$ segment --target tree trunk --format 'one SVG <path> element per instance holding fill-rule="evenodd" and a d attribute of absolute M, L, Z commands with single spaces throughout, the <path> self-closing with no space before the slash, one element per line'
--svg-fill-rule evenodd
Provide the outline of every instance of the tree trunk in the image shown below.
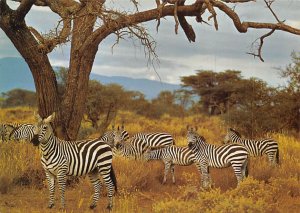
<path fill-rule="evenodd" d="M 71 46 L 71 50 L 70 63 L 67 81 L 66 86 L 66 91 L 64 95 L 62 106 L 62 110 L 63 120 L 67 128 L 64 132 L 68 138 L 72 139 L 76 139 L 80 126 L 81 122 L 85 109 L 85 104 L 88 90 L 88 86 L 89 76 L 91 71 L 95 56 L 98 50 L 98 45 L 91 46 L 85 49 L 81 49 L 82 45 L 88 37 L 93 31 L 93 27 L 96 20 L 96 16 L 92 15 L 82 15 L 86 13 L 86 10 L 81 10 L 78 15 L 74 22 Z"/>

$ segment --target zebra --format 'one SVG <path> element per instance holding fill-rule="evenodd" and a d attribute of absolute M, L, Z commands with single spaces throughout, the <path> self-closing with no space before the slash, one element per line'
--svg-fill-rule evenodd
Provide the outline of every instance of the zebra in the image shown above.
<path fill-rule="evenodd" d="M 116 144 L 116 148 L 120 151 L 122 155 L 126 157 L 133 156 L 136 158 L 141 157 L 144 152 L 145 152 L 147 148 L 154 147 L 164 147 L 169 146 L 174 144 L 174 140 L 170 134 L 166 133 L 138 133 L 132 136 L 128 141 L 124 142 L 124 140 L 122 137 L 122 131 L 124 131 L 124 127 L 121 127 L 121 130 L 118 126 L 118 128 L 114 133 L 114 143 Z"/>
<path fill-rule="evenodd" d="M 132 138 L 127 141 L 119 143 L 116 144 L 116 148 L 122 156 L 127 157 L 134 157 L 135 159 L 140 158 L 141 158 L 143 154 L 149 146 L 145 143 L 144 143 L 143 139 L 137 138 Z"/>
<path fill-rule="evenodd" d="M 152 133 L 137 133 L 132 136 L 132 138 L 138 138 L 143 139 L 146 144 L 150 147 L 159 147 L 175 145 L 175 141 L 172 136 L 168 133 L 156 132 Z"/>
<path fill-rule="evenodd" d="M 8 140 L 10 140 L 10 136 L 9 138 L 10 133 L 20 124 L 12 123 L 7 123 L 3 124 L 0 124 L 0 132 L 1 140 L 4 142 Z"/>
<path fill-rule="evenodd" d="M 100 135 L 99 139 L 105 142 L 111 146 L 111 148 L 114 148 L 115 146 L 114 139 L 115 131 L 116 131 L 113 126 L 112 130 L 105 132 L 101 137 Z M 121 138 L 121 139 L 125 141 L 129 139 L 129 135 L 127 131 L 125 130 L 123 126 L 122 125 Z"/>
<path fill-rule="evenodd" d="M 210 186 L 210 182 L 209 167 L 222 168 L 228 167 L 231 165 L 237 178 L 238 184 L 246 177 L 248 176 L 248 168 L 249 154 L 247 150 L 244 146 L 237 144 L 228 144 L 216 147 L 218 146 L 207 143 L 203 136 L 198 135 L 193 129 L 189 129 L 187 133 L 187 139 L 189 148 L 193 151 L 197 162 L 201 165 L 201 174 L 202 178 L 201 179 L 202 185 L 205 189 Z"/>
<path fill-rule="evenodd" d="M 153 160 L 162 160 L 164 164 L 165 168 L 164 169 L 164 176 L 162 184 L 165 184 L 167 179 L 167 174 L 168 174 L 170 169 L 171 169 L 172 179 L 173 184 L 175 184 L 175 165 L 188 166 L 194 163 L 196 164 L 197 168 L 200 173 L 200 165 L 196 161 L 195 156 L 191 149 L 188 147 L 182 147 L 171 145 L 173 146 L 163 147 L 164 148 L 150 149 L 152 148 L 147 149 L 143 156 L 146 161 Z"/>
<path fill-rule="evenodd" d="M 112 199 L 114 190 L 117 191 L 117 183 L 114 171 L 112 165 L 112 151 L 110 146 L 104 142 L 98 139 L 77 141 L 65 141 L 58 138 L 53 134 L 53 130 L 50 124 L 55 118 L 55 111 L 53 114 L 42 120 L 38 115 L 38 122 L 34 126 L 34 134 L 31 142 L 35 146 L 40 146 L 41 152 L 42 153 L 41 162 L 46 174 L 47 181 L 49 186 L 50 198 L 48 207 L 53 208 L 54 204 L 55 178 L 57 178 L 61 196 L 61 204 L 64 209 L 65 207 L 65 201 L 64 197 L 66 182 L 66 176 L 81 176 L 88 175 L 89 178 L 94 188 L 93 200 L 90 206 L 91 209 L 95 208 L 100 195 L 101 184 L 98 173 L 100 173 L 105 183 L 108 193 L 108 199 L 109 203 L 107 207 L 108 209 L 112 209 L 113 203 Z"/>
<path fill-rule="evenodd" d="M 24 140 L 31 141 L 34 135 L 34 125 L 32 124 L 27 123 L 25 124 L 20 124 L 12 130 L 9 136 L 9 139 L 14 138 L 12 139 L 19 140 Z"/>
<path fill-rule="evenodd" d="M 278 144 L 275 140 L 271 139 L 251 140 L 253 139 L 242 139 L 240 133 L 235 130 L 231 128 L 229 128 L 227 134 L 224 139 L 224 143 L 228 143 L 230 142 L 237 143 L 241 144 L 246 147 L 251 156 L 260 156 L 267 155 L 270 164 L 273 165 L 279 164 L 279 149 Z"/>

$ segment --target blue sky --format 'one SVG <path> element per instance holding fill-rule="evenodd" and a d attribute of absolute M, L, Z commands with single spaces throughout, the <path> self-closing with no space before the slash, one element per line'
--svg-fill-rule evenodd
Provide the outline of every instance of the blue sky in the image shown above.
<path fill-rule="evenodd" d="M 153 21 L 144 24 L 158 44 L 156 50 L 159 57 L 159 63 L 154 65 L 155 69 L 151 66 L 147 66 L 147 58 L 144 57 L 143 47 L 133 45 L 131 41 L 123 41 L 112 50 L 112 46 L 117 38 L 110 36 L 101 43 L 95 61 L 92 72 L 103 75 L 112 76 L 124 76 L 136 78 L 143 78 L 159 80 L 158 74 L 162 81 L 173 83 L 180 83 L 180 76 L 195 75 L 195 70 L 204 69 L 218 71 L 222 71 L 228 69 L 233 69 L 242 71 L 242 75 L 247 78 L 252 77 L 257 77 L 262 79 L 274 86 L 285 84 L 285 80 L 280 77 L 276 68 L 281 67 L 283 68 L 291 62 L 290 55 L 292 51 L 300 52 L 300 36 L 298 36 L 278 31 L 266 39 L 263 49 L 264 63 L 245 53 L 251 50 L 251 45 L 254 40 L 269 31 L 261 30 L 250 30 L 245 34 L 238 33 L 232 23 L 222 12 L 218 11 L 219 30 L 217 31 L 211 26 L 195 22 L 193 17 L 188 20 L 192 24 L 197 35 L 195 43 L 189 43 L 180 28 L 177 36 L 174 32 L 174 19 L 170 17 L 161 20 L 161 24 L 158 33 L 155 29 L 157 23 Z M 237 5 L 235 9 L 243 21 L 254 21 L 275 22 L 274 18 L 268 9 L 264 5 L 262 0 L 255 2 Z M 300 0 L 277 0 L 273 5 L 274 10 L 280 19 L 295 27 L 300 28 Z M 25 19 L 29 26 L 33 26 L 41 32 L 45 33 L 56 26 L 58 18 L 46 9 L 35 6 Z M 53 52 L 49 56 L 51 63 L 55 66 L 68 66 L 69 56 L 69 45 L 67 44 L 59 47 Z M 0 31 L 0 58 L 7 57 L 21 57 L 2 30 Z M 115 1 L 111 7 L 115 7 L 128 10 L 132 9 L 128 5 L 129 0 Z M 141 10 L 155 8 L 155 1 L 144 0 L 140 2 L 141 6 Z M 194 1 L 186 1 L 186 4 Z M 12 7 L 16 3 L 11 3 Z"/>

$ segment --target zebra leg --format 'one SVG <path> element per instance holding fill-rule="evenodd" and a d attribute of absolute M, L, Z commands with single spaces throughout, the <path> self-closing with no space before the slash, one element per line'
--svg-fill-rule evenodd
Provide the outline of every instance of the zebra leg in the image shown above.
<path fill-rule="evenodd" d="M 48 183 L 49 191 L 49 203 L 48 208 L 52 208 L 54 205 L 54 201 L 55 185 L 55 179 L 54 175 L 53 175 L 49 172 L 47 170 L 45 172 L 46 174 L 46 178 Z"/>
<path fill-rule="evenodd" d="M 60 190 L 61 201 L 61 205 L 62 209 L 65 209 L 65 195 L 66 179 L 66 172 L 64 171 L 60 171 L 62 172 L 59 172 L 57 176 L 59 188 Z"/>
<path fill-rule="evenodd" d="M 173 163 L 171 166 L 172 180 L 173 184 L 175 184 L 175 166 Z"/>
<path fill-rule="evenodd" d="M 274 151 L 270 152 L 267 153 L 268 159 L 271 166 L 276 166 L 277 164 L 277 160 L 276 159 L 277 151 L 278 151 L 277 149 L 274 153 Z"/>
<path fill-rule="evenodd" d="M 165 163 L 165 167 L 164 174 L 163 183 L 161 184 L 165 184 L 167 179 L 167 175 L 171 166 L 171 162 L 167 161 L 165 162 L 163 163 Z"/>
<path fill-rule="evenodd" d="M 237 163 L 232 163 L 232 165 L 235 175 L 237 179 L 238 185 L 240 184 L 240 183 L 243 179 L 242 171 L 243 169 L 243 164 L 244 164 L 246 160 L 245 160 L 242 165 L 240 163 L 236 164 Z"/>
<path fill-rule="evenodd" d="M 203 188 L 205 189 L 209 188 L 210 184 L 209 170 L 207 165 L 202 165 L 201 168 L 201 183 Z"/>
<path fill-rule="evenodd" d="M 107 190 L 109 203 L 107 207 L 107 209 L 111 210 L 113 206 L 113 200 L 114 186 L 113 182 L 110 176 L 110 173 L 106 170 L 102 171 L 100 171 L 101 176 L 102 176 L 106 186 Z"/>
<path fill-rule="evenodd" d="M 98 176 L 98 172 L 92 172 L 88 174 L 90 180 L 93 185 L 94 189 L 93 201 L 92 202 L 90 206 L 91 209 L 95 208 L 99 199 L 100 195 L 101 185 L 102 185 L 100 180 Z"/>

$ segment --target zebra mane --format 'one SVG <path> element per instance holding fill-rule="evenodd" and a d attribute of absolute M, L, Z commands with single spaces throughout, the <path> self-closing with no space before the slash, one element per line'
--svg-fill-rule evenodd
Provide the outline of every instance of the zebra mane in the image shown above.
<path fill-rule="evenodd" d="M 203 136 L 199 135 L 198 135 L 197 139 L 202 141 L 205 142 L 206 142 L 206 140 Z"/>
<path fill-rule="evenodd" d="M 230 131 L 234 132 L 237 136 L 241 138 L 241 134 L 234 129 L 233 128 L 229 128 Z"/>

